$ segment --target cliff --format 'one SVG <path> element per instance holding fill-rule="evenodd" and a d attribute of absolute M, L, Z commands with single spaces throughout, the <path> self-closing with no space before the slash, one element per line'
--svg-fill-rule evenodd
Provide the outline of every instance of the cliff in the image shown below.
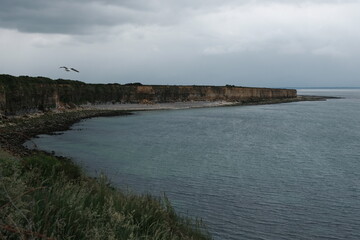
<path fill-rule="evenodd" d="M 252 88 L 246 87 L 224 86 L 179 86 L 157 85 L 145 85 L 135 84 L 131 85 L 109 84 L 87 84 L 79 81 L 63 80 L 52 80 L 48 78 L 40 77 L 32 77 L 24 76 L 16 77 L 8 75 L 0 75 L 0 114 L 13 115 L 40 111 L 44 111 L 57 108 L 70 107 L 77 105 L 89 103 L 93 104 L 113 102 L 114 103 L 146 103 L 150 102 L 154 103 L 171 102 L 196 101 L 217 101 L 254 102 L 268 99 L 295 98 L 297 95 L 296 90 L 288 89 Z"/>

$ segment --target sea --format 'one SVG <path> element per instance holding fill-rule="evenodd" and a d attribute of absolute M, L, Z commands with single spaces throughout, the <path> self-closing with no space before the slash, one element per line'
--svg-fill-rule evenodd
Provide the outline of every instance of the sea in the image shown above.
<path fill-rule="evenodd" d="M 84 168 L 87 173 L 92 176 L 107 175 L 113 185 L 125 191 L 140 194 L 151 194 L 158 197 L 167 196 L 179 214 L 186 217 L 201 219 L 214 239 L 252 239 L 256 240 L 321 239 L 333 240 L 344 239 L 360 239 L 360 89 L 299 89 L 298 94 L 304 95 L 333 96 L 342 98 L 323 101 L 300 102 L 265 105 L 221 107 L 179 110 L 141 111 L 129 116 L 111 117 L 100 117 L 82 121 L 72 126 L 71 130 L 63 132 L 59 135 L 42 135 L 25 144 L 30 147 L 35 143 L 42 150 L 53 151 L 58 155 L 70 157 Z"/>

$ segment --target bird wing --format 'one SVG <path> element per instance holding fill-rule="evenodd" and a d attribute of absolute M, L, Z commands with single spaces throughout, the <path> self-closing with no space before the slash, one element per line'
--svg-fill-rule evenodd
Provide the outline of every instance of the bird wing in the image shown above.
<path fill-rule="evenodd" d="M 71 68 L 70 69 L 76 72 L 79 72 L 77 69 Z"/>

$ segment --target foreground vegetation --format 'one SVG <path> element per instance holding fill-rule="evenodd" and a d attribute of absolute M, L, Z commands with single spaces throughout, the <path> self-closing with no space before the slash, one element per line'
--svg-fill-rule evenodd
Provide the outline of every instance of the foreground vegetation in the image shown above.
<path fill-rule="evenodd" d="M 0 159 L 0 239 L 210 239 L 201 229 L 201 223 L 177 216 L 166 198 L 158 199 L 147 195 L 141 196 L 130 194 L 125 194 L 111 187 L 105 177 L 94 179 L 84 176 L 78 166 L 67 160 L 40 153 L 25 157 L 15 157 L 1 150 Z"/>

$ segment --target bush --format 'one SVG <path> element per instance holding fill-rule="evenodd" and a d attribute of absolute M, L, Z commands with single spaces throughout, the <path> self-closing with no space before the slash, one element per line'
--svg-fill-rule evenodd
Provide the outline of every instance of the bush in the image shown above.
<path fill-rule="evenodd" d="M 29 157 L 25 157 L 23 160 L 23 167 L 25 171 L 33 170 L 35 169 L 41 172 L 41 176 L 45 178 L 52 176 L 56 176 L 60 174 L 63 174 L 71 179 L 75 179 L 80 177 L 82 173 L 80 167 L 74 164 L 73 162 L 66 158 L 61 158 L 42 153 L 38 153 Z"/>

